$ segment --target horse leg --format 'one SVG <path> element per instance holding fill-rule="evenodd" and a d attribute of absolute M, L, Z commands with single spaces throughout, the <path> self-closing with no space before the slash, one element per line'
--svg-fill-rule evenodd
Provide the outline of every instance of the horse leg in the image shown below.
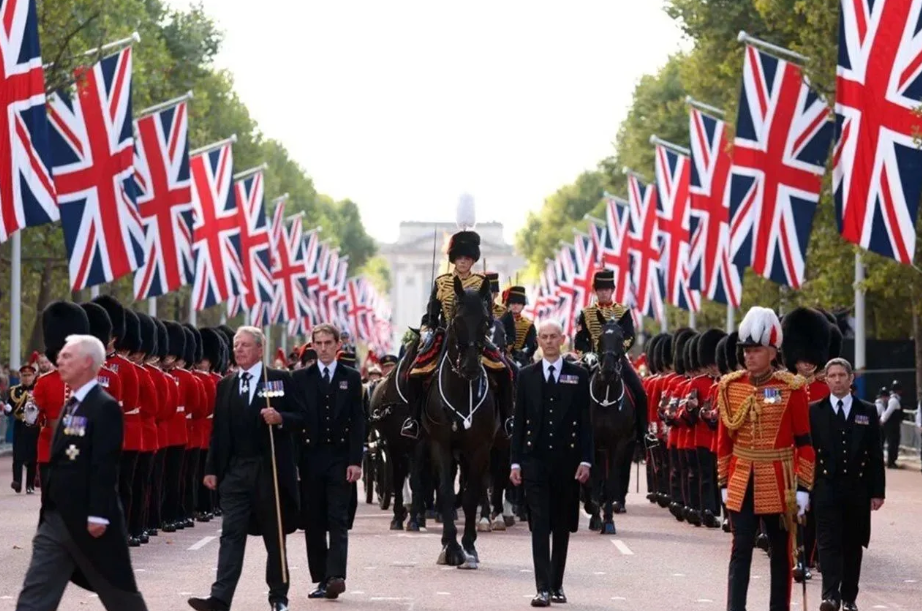
<path fill-rule="evenodd" d="M 408 471 L 410 483 L 411 495 L 411 500 L 409 516 L 405 529 L 409 532 L 416 532 L 425 527 L 425 517 L 424 490 L 421 471 L 423 467 L 423 462 L 420 457 L 420 449 L 418 444 L 411 452 L 409 458 Z"/>
<path fill-rule="evenodd" d="M 443 530 L 441 539 L 442 547 L 437 563 L 455 566 L 462 564 L 465 560 L 464 551 L 457 541 L 457 529 L 452 515 L 454 511 L 455 499 L 454 480 L 452 476 L 452 456 L 449 448 L 443 448 L 438 441 L 432 440 L 432 457 L 437 466 L 439 477 L 439 501 Z"/>
<path fill-rule="evenodd" d="M 589 527 L 590 531 L 600 531 L 602 523 L 600 516 L 600 508 L 604 485 L 604 462 L 600 463 L 597 459 L 596 463 L 602 467 L 591 470 L 589 483 L 584 486 L 586 497 L 585 509 L 590 516 Z M 596 456 L 604 456 L 604 452 L 598 452 Z"/>
<path fill-rule="evenodd" d="M 394 510 L 394 517 L 390 525 L 390 530 L 403 530 L 403 523 L 406 518 L 407 512 L 404 502 L 404 485 L 407 475 L 407 456 L 394 451 L 389 467 L 392 471 L 392 475 L 391 479 L 393 487 L 394 499 L 393 512 Z"/>
<path fill-rule="evenodd" d="M 465 466 L 467 473 L 468 488 L 465 490 L 463 507 L 465 520 L 464 531 L 461 542 L 464 552 L 467 557 L 465 563 L 458 568 L 473 569 L 479 568 L 479 557 L 475 545 L 478 530 L 477 523 L 477 504 L 483 497 L 483 484 L 488 469 L 489 453 L 479 452 L 474 456 L 470 458 Z"/>
<path fill-rule="evenodd" d="M 605 460 L 603 463 L 603 492 L 600 499 L 604 508 L 604 513 L 601 528 L 601 534 L 611 535 L 616 534 L 616 530 L 613 518 L 614 509 L 613 507 L 615 499 L 619 489 L 618 466 L 616 458 L 617 456 L 617 448 L 605 451 Z"/>
<path fill-rule="evenodd" d="M 487 479 L 490 475 L 486 474 L 480 488 L 481 492 L 479 496 L 479 519 L 477 525 L 477 532 L 492 532 L 490 516 L 489 483 Z"/>

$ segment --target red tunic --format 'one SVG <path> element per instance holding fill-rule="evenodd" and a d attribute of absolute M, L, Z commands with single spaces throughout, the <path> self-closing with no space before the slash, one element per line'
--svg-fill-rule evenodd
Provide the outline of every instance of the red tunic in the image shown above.
<path fill-rule="evenodd" d="M 207 449 L 209 445 L 213 413 L 216 394 L 216 382 L 213 376 L 209 372 L 196 371 L 195 375 L 201 384 L 203 393 L 200 411 L 202 416 L 199 422 L 197 435 L 199 449 Z"/>
<path fill-rule="evenodd" d="M 159 447 L 156 419 L 158 408 L 157 396 L 151 375 L 145 367 L 133 363 L 138 382 L 139 393 L 138 399 L 141 412 L 142 430 L 142 452 L 156 452 Z"/>
<path fill-rule="evenodd" d="M 175 400 L 172 390 L 175 385 L 171 377 L 167 376 L 163 371 L 156 367 L 149 365 L 145 365 L 145 369 L 150 376 L 156 394 L 157 408 L 155 420 L 157 429 L 158 449 L 162 449 L 170 446 L 169 423 L 175 411 Z"/>
<path fill-rule="evenodd" d="M 689 384 L 687 396 L 689 396 L 693 390 L 697 390 L 697 401 L 699 406 L 699 410 L 696 422 L 692 431 L 692 447 L 710 449 L 716 431 L 712 430 L 705 419 L 701 417 L 701 410 L 705 408 L 706 404 L 709 405 L 711 391 L 713 384 L 713 380 L 708 374 L 703 374 L 692 379 Z"/>
<path fill-rule="evenodd" d="M 679 383 L 673 391 L 672 398 L 678 401 L 678 406 L 676 412 L 675 424 L 676 434 L 676 447 L 681 450 L 687 450 L 693 448 L 693 437 L 694 429 L 690 425 L 687 419 L 686 408 L 686 400 L 692 378 L 682 376 Z"/>
<path fill-rule="evenodd" d="M 124 426 L 123 451 L 139 451 L 143 450 L 142 433 L 142 425 L 141 414 L 138 403 L 138 380 L 134 364 L 127 359 L 117 354 L 107 357 L 106 366 L 116 376 L 119 389 L 117 395 L 109 389 L 109 393 L 119 401 L 124 415 Z"/>
<path fill-rule="evenodd" d="M 196 413 L 199 408 L 199 388 L 197 380 L 187 369 L 175 368 L 169 371 L 176 383 L 176 412 L 170 422 L 171 445 L 181 445 L 189 447 L 198 447 L 194 445 L 195 440 L 189 437 L 191 425 L 187 423 Z"/>
<path fill-rule="evenodd" d="M 51 446 L 56 422 L 60 417 L 65 400 L 66 387 L 57 370 L 53 370 L 39 376 L 33 390 L 33 399 L 39 410 L 39 421 L 41 425 L 37 448 L 37 460 L 40 465 L 50 462 Z"/>
<path fill-rule="evenodd" d="M 831 393 L 827 383 L 814 379 L 808 383 L 807 387 L 808 401 L 811 403 L 822 400 L 830 396 Z"/>

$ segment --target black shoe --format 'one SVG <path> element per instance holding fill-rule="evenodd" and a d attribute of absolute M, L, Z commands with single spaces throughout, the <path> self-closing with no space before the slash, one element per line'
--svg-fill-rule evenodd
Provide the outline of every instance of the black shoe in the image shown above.
<path fill-rule="evenodd" d="M 710 510 L 704 510 L 702 520 L 704 526 L 708 528 L 717 528 L 721 526 L 720 522 L 714 515 Z"/>
<path fill-rule="evenodd" d="M 288 603 L 278 602 L 270 602 L 270 611 L 289 611 Z"/>
<path fill-rule="evenodd" d="M 552 603 L 559 604 L 567 603 L 567 598 L 562 588 L 563 587 L 551 590 L 551 597 L 550 599 Z"/>
<path fill-rule="evenodd" d="M 141 543 L 139 538 L 135 537 L 129 537 L 128 540 L 128 546 L 131 547 L 140 547 Z"/>
<path fill-rule="evenodd" d="M 172 523 L 171 524 L 175 530 L 183 530 L 185 527 L 185 520 L 184 522 L 183 518 Z"/>
<path fill-rule="evenodd" d="M 170 533 L 176 532 L 177 529 L 176 525 L 172 523 L 167 522 L 162 524 L 161 529 L 163 532 Z"/>
<path fill-rule="evenodd" d="M 22 483 L 20 482 L 15 481 L 11 482 L 11 487 L 17 494 L 21 493 L 22 489 Z"/>
<path fill-rule="evenodd" d="M 186 518 L 184 521 L 184 526 L 187 528 L 194 528 L 195 524 L 194 520 L 190 518 Z"/>
<path fill-rule="evenodd" d="M 346 588 L 345 582 L 343 578 L 332 578 L 327 584 L 325 590 L 325 598 L 330 599 L 336 599 L 341 594 L 345 592 Z"/>
<path fill-rule="evenodd" d="M 193 598 L 188 599 L 188 605 L 197 611 L 229 611 L 229 606 L 218 600 L 212 597 L 204 598 Z"/>
<path fill-rule="evenodd" d="M 27 487 L 26 489 L 26 493 L 27 495 L 31 495 L 34 494 L 34 488 L 30 487 Z"/>
<path fill-rule="evenodd" d="M 820 611 L 839 611 L 839 606 L 838 602 L 831 600 L 827 599 L 823 600 L 820 606 Z"/>
<path fill-rule="evenodd" d="M 159 535 L 159 533 L 158 529 L 154 528 L 150 528 L 145 531 L 148 537 L 155 537 Z"/>
<path fill-rule="evenodd" d="M 138 536 L 138 540 L 142 543 L 140 544 L 145 544 L 149 543 L 149 537 L 147 533 L 142 531 L 142 533 Z"/>
<path fill-rule="evenodd" d="M 843 602 L 842 607 L 842 611 L 858 611 L 858 609 L 857 605 L 853 602 Z"/>
<path fill-rule="evenodd" d="M 539 591 L 531 601 L 531 607 L 549 607 L 551 603 L 550 602 L 550 596 L 548 591 Z"/>
<path fill-rule="evenodd" d="M 401 429 L 400 434 L 405 437 L 413 439 L 418 439 L 419 435 L 419 425 L 418 421 L 412 418 L 407 418 L 404 422 Z"/>
<path fill-rule="evenodd" d="M 319 583 L 316 589 L 309 593 L 308 596 L 309 599 L 318 599 L 326 597 L 326 583 Z"/>
<path fill-rule="evenodd" d="M 722 524 L 722 528 L 723 532 L 728 533 L 732 531 L 730 522 L 728 518 L 724 518 Z"/>

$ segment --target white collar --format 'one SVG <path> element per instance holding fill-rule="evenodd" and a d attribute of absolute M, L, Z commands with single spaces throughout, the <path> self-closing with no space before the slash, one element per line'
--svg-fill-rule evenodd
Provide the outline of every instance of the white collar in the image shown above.
<path fill-rule="evenodd" d="M 257 361 L 252 367 L 246 370 L 242 370 L 238 371 L 238 377 L 242 377 L 242 374 L 245 372 L 250 374 L 250 379 L 259 380 L 261 376 L 262 372 L 262 361 Z"/>
<path fill-rule="evenodd" d="M 88 393 L 95 387 L 98 385 L 98 379 L 95 377 L 89 381 L 79 388 L 72 393 L 72 397 L 76 399 L 79 402 L 83 402 Z"/>
<path fill-rule="evenodd" d="M 557 360 L 553 362 L 550 362 L 546 359 L 542 359 L 543 370 L 546 375 L 550 366 L 554 367 L 555 372 L 559 374 L 562 368 L 562 356 L 558 356 Z"/>
<path fill-rule="evenodd" d="M 335 360 L 330 363 L 331 364 L 326 365 L 318 360 L 317 365 L 319 369 L 321 377 L 323 376 L 323 370 L 326 369 L 329 371 L 330 379 L 334 376 L 336 368 L 338 362 Z"/>
<path fill-rule="evenodd" d="M 837 397 L 833 394 L 830 394 L 830 401 L 835 410 L 837 408 L 837 404 L 841 399 L 846 415 L 850 410 L 852 402 L 852 396 L 850 393 L 842 397 Z"/>

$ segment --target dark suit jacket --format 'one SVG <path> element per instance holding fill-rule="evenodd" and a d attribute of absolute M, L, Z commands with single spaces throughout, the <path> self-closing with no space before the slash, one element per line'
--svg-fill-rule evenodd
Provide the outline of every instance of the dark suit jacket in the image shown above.
<path fill-rule="evenodd" d="M 841 461 L 841 440 L 837 438 L 836 417 L 832 402 L 832 396 L 809 405 L 812 442 L 816 452 L 815 482 L 813 491 L 815 511 L 822 511 L 824 506 L 837 506 L 844 499 L 868 506 L 867 515 L 861 513 L 861 523 L 856 525 L 862 535 L 863 544 L 867 545 L 870 535 L 870 499 L 885 497 L 885 474 L 879 420 L 875 406 L 854 396 L 848 418 L 852 430 L 846 464 Z M 839 478 L 846 470 L 850 477 L 846 479 Z"/>
<path fill-rule="evenodd" d="M 98 385 L 90 390 L 73 415 L 87 419 L 83 436 L 74 431 L 65 432 L 63 417 L 53 437 L 48 481 L 43 483 L 47 488 L 40 514 L 40 523 L 44 521 L 46 512 L 53 510 L 60 514 L 74 542 L 90 559 L 98 571 L 113 585 L 123 590 L 137 591 L 129 554 L 125 522 L 117 491 L 118 472 L 123 434 L 123 415 L 118 402 Z M 91 537 L 87 530 L 89 516 L 107 519 L 109 523 L 103 535 L 98 538 Z M 82 587 L 91 589 L 81 574 L 75 573 L 71 580 Z"/>
<path fill-rule="evenodd" d="M 214 410 L 213 427 L 205 469 L 205 475 L 216 475 L 220 487 L 233 457 L 231 418 L 238 410 L 245 410 L 252 419 L 252 425 L 259 428 L 259 446 L 264 465 L 268 470 L 265 477 L 261 477 L 261 487 L 272 486 L 271 475 L 271 445 L 269 437 L 269 428 L 259 413 L 267 404 L 280 413 L 283 419 L 282 426 L 274 430 L 275 454 L 284 529 L 287 534 L 297 530 L 300 500 L 297 473 L 297 457 L 294 438 L 304 427 L 305 407 L 292 382 L 290 374 L 286 371 L 267 368 L 264 376 L 270 381 L 283 381 L 284 395 L 269 397 L 261 396 L 264 386 L 263 379 L 258 380 L 251 405 L 246 405 L 244 398 L 239 395 L 239 375 L 228 375 L 218 383 Z M 250 521 L 249 533 L 253 535 L 261 534 L 255 515 Z M 269 498 L 274 503 L 274 490 Z"/>
<path fill-rule="evenodd" d="M 566 416 L 559 420 L 553 433 L 555 439 L 567 440 L 560 449 L 575 466 L 580 462 L 592 463 L 594 456 L 594 446 L 589 407 L 589 375 L 583 368 L 563 360 L 559 376 L 576 376 L 577 383 L 573 384 L 558 382 L 560 393 L 560 408 Z M 543 360 L 526 367 L 519 372 L 511 449 L 511 464 L 519 463 L 543 451 L 538 445 L 544 423 L 543 385 L 544 381 Z"/>
<path fill-rule="evenodd" d="M 361 377 L 358 371 L 338 362 L 330 382 L 334 397 L 333 413 L 329 426 L 329 438 L 327 434 L 327 424 L 320 403 L 322 380 L 319 363 L 308 368 L 295 371 L 292 377 L 299 396 L 303 398 L 307 407 L 303 440 L 306 449 L 310 450 L 327 443 L 332 444 L 336 452 L 341 453 L 349 465 L 361 466 L 365 436 L 365 418 Z"/>

